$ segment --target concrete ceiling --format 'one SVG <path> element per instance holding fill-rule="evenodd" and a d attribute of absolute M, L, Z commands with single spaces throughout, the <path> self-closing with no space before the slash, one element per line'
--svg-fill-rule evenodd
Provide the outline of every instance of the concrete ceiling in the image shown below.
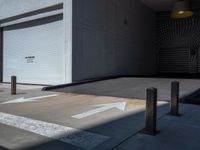
<path fill-rule="evenodd" d="M 170 11 L 172 9 L 173 5 L 177 0 L 139 0 L 149 7 L 156 11 Z M 200 0 L 190 0 L 192 7 L 193 8 L 200 8 Z"/>

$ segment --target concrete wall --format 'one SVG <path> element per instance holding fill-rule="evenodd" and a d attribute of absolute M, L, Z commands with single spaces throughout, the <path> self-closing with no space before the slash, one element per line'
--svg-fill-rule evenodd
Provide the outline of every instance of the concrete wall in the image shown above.
<path fill-rule="evenodd" d="M 75 81 L 92 78 L 114 75 L 150 75 L 156 73 L 157 53 L 155 47 L 155 24 L 156 22 L 155 13 L 147 7 L 135 0 L 73 0 L 73 65 L 72 69 L 73 77 L 73 81 Z"/>
<path fill-rule="evenodd" d="M 63 46 L 65 49 L 65 53 L 66 59 L 65 64 L 66 68 L 65 72 L 66 80 L 65 78 L 66 83 L 71 83 L 72 81 L 72 0 L 0 0 L 0 20 L 19 15 L 30 12 L 36 10 L 44 8 L 58 4 L 63 3 L 63 17 L 64 25 L 63 32 L 65 39 L 63 45 Z M 0 66 L 0 73 L 2 69 Z M 0 51 L 0 53 L 0 57 L 2 54 Z M 0 65 L 1 67 L 1 62 Z M 0 78 L 1 80 L 1 75 Z"/>
<path fill-rule="evenodd" d="M 92 78 L 114 75 L 150 75 L 156 73 L 156 57 L 157 53 L 154 47 L 155 43 L 155 13 L 147 7 L 136 0 L 0 0 L 0 19 L 3 19 L 53 5 L 63 2 L 64 4 L 65 40 L 66 58 L 66 83 L 70 83 L 73 75 L 73 81 L 75 81 Z M 73 34 L 72 31 L 72 17 L 73 19 Z M 72 15 L 72 2 L 73 4 L 73 18 Z"/>

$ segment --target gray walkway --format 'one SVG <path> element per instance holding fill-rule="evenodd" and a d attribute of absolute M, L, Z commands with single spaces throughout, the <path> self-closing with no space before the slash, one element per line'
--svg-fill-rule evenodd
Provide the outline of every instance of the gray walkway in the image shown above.
<path fill-rule="evenodd" d="M 135 135 L 128 140 L 125 141 L 114 149 L 115 150 L 199 150 L 200 148 L 200 108 L 199 106 L 189 105 L 181 105 L 181 111 L 183 115 L 184 116 L 178 117 L 173 117 L 165 115 L 158 122 L 158 128 L 160 129 L 160 133 L 156 136 L 152 136 L 146 135 L 139 133 Z"/>
<path fill-rule="evenodd" d="M 80 150 L 156 150 L 200 150 L 200 106 L 180 104 L 180 112 L 184 115 L 180 117 L 173 117 L 165 115 L 169 112 L 169 106 L 168 102 L 159 102 L 158 111 L 158 128 L 161 132 L 156 136 L 150 136 L 139 133 L 144 128 L 145 117 L 145 100 L 137 99 L 130 99 L 91 95 L 65 93 L 61 93 L 49 91 L 41 91 L 40 88 L 36 89 L 28 90 L 19 89 L 18 94 L 11 97 L 9 87 L 0 86 L 0 111 L 0 146 L 0 150 L 5 148 L 11 150 Z M 120 95 L 126 93 L 132 96 L 136 95 L 145 97 L 145 88 L 152 85 L 160 89 L 159 96 L 169 98 L 170 84 L 172 80 L 164 79 L 121 78 L 121 79 L 105 81 L 74 87 L 67 90 L 83 90 L 95 92 L 102 92 L 102 95 L 112 93 Z M 124 110 L 113 108 L 82 118 L 75 118 L 72 116 L 101 109 L 100 106 L 107 104 L 119 103 L 120 102 L 126 103 Z M 198 89 L 199 80 L 181 80 L 181 93 L 183 95 Z M 11 103 L 3 103 L 15 99 L 24 98 L 29 101 L 25 102 Z M 54 97 L 48 97 L 38 98 L 34 101 L 30 100 L 37 97 L 50 95 L 53 94 L 59 94 Z M 79 132 L 73 133 L 74 129 Z M 99 87 L 102 85 L 104 88 Z"/>
<path fill-rule="evenodd" d="M 158 100 L 169 100 L 170 98 L 170 85 L 172 81 L 180 81 L 180 97 L 184 97 L 200 88 L 200 80 L 198 79 L 176 79 L 156 78 L 120 78 L 118 79 L 108 80 L 91 83 L 74 86 L 55 90 L 56 91 L 70 93 L 88 94 L 97 95 L 112 96 L 117 97 L 132 98 L 145 99 L 146 97 L 146 88 L 153 87 L 158 88 Z"/>

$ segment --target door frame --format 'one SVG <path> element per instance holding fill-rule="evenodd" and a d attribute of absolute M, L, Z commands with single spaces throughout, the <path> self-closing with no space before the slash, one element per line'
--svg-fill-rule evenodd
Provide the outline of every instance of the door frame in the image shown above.
<path fill-rule="evenodd" d="M 4 28 L 0 27 L 0 82 L 3 82 L 3 29 Z"/>

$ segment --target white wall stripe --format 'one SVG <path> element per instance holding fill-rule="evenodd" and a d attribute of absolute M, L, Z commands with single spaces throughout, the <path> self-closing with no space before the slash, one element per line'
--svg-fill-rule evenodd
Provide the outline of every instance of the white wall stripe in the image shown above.
<path fill-rule="evenodd" d="M 37 19 L 38 19 L 51 16 L 61 14 L 63 13 L 63 10 L 57 10 L 53 11 L 40 14 L 38 14 L 36 15 L 23 18 L 17 20 L 4 23 L 1 24 L 1 27 L 3 27 L 16 24 L 25 22 L 30 21 Z"/>
<path fill-rule="evenodd" d="M 57 140 L 77 146 L 85 149 L 90 150 L 109 139 L 110 138 L 102 135 L 101 135 L 80 130 L 73 128 L 45 122 L 28 118 L 22 117 L 0 112 L 0 123 L 10 126 L 28 131 L 37 134 L 50 138 Z"/>

